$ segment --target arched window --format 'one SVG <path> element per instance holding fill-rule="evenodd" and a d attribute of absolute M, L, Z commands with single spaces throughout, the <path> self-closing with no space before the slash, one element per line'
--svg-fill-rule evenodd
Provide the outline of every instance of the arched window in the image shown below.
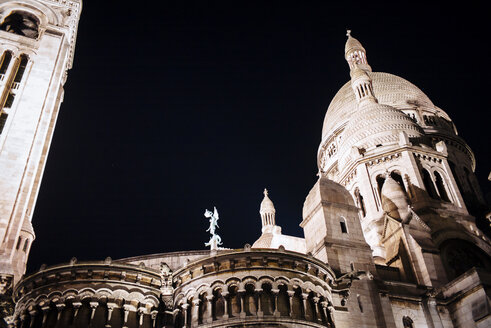
<path fill-rule="evenodd" d="M 406 316 L 405 315 L 402 319 L 403 325 L 404 328 L 411 328 L 415 327 L 413 325 L 413 321 L 410 317 Z"/>
<path fill-rule="evenodd" d="M 385 176 L 383 175 L 378 175 L 376 178 L 376 179 L 379 195 L 381 198 L 381 192 L 383 185 L 385 182 Z"/>
<path fill-rule="evenodd" d="M 237 291 L 238 290 L 237 286 L 231 286 L 228 288 L 229 292 L 229 309 L 228 313 L 230 313 L 232 317 L 238 317 L 240 314 L 241 310 L 241 306 L 240 297 Z"/>
<path fill-rule="evenodd" d="M 429 196 L 434 199 L 438 199 L 439 198 L 434 186 L 433 182 L 429 173 L 426 169 L 423 169 L 422 172 L 423 178 L 423 182 L 426 190 Z"/>
<path fill-rule="evenodd" d="M 254 285 L 251 284 L 247 284 L 245 288 L 244 301 L 244 307 L 246 314 L 246 315 L 250 316 L 252 315 L 256 315 L 257 311 L 257 309 L 255 297 L 255 289 Z"/>
<path fill-rule="evenodd" d="M 290 311 L 290 307 L 289 298 L 287 291 L 287 286 L 283 284 L 278 287 L 279 291 L 278 298 L 278 307 L 277 311 L 280 312 L 281 317 L 282 316 L 289 316 Z"/>
<path fill-rule="evenodd" d="M 262 291 L 260 296 L 261 304 L 261 309 L 265 316 L 266 315 L 272 315 L 274 310 L 273 308 L 274 306 L 274 297 L 272 292 L 272 288 L 271 284 L 267 283 L 263 283 L 261 287 L 263 291 Z"/>
<path fill-rule="evenodd" d="M 0 30 L 1 30 L 30 38 L 37 38 L 39 34 L 39 20 L 33 15 L 26 12 L 18 11 L 12 13 L 6 17 L 0 25 Z"/>
<path fill-rule="evenodd" d="M 441 176 L 438 172 L 434 171 L 435 177 L 435 181 L 440 197 L 443 201 L 450 202 L 443 180 Z"/>
<path fill-rule="evenodd" d="M 391 178 L 397 182 L 402 188 L 404 191 L 405 193 L 406 191 L 406 190 L 401 174 L 397 171 L 392 171 L 390 174 Z"/>
<path fill-rule="evenodd" d="M 213 293 L 212 314 L 214 320 L 220 319 L 225 313 L 225 302 L 221 292 L 221 288 L 216 288 Z"/>
<path fill-rule="evenodd" d="M 298 288 L 295 288 L 294 294 L 292 297 L 292 318 L 296 319 L 300 319 L 304 317 L 303 301 L 301 288 L 297 287 Z"/>

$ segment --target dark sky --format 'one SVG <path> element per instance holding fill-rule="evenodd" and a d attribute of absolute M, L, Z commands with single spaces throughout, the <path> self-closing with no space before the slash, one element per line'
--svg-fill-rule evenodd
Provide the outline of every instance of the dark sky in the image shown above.
<path fill-rule="evenodd" d="M 204 210 L 216 206 L 220 212 L 219 231 L 226 247 L 237 248 L 254 241 L 260 234 L 259 206 L 264 188 L 268 188 L 277 210 L 277 222 L 286 234 L 302 235 L 300 224 L 303 201 L 316 180 L 316 158 L 324 115 L 332 97 L 350 77 L 344 57 L 346 27 L 365 46 L 370 64 L 375 71 L 389 72 L 404 77 L 419 87 L 455 121 L 460 134 L 476 153 L 478 178 L 484 191 L 491 191 L 487 178 L 491 164 L 489 156 L 490 88 L 488 12 L 476 1 L 467 1 L 462 6 L 427 4 L 419 6 L 413 2 L 383 4 L 367 1 L 362 5 L 355 2 L 271 1 L 144 1 L 136 3 L 86 0 L 83 5 L 74 63 L 65 86 L 65 99 L 59 115 L 33 220 L 37 238 L 30 254 L 29 272 L 35 270 L 43 263 L 54 264 L 67 261 L 74 256 L 81 260 L 98 260 L 172 251 L 202 249 L 209 238 Z"/>

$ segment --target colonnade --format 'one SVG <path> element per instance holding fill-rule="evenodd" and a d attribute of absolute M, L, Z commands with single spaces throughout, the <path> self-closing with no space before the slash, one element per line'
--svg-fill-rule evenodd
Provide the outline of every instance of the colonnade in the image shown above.
<path fill-rule="evenodd" d="M 248 284 L 244 286 L 237 285 L 221 286 L 194 296 L 180 300 L 178 306 L 180 312 L 176 320 L 176 327 L 193 327 L 203 324 L 209 324 L 217 321 L 230 320 L 236 318 L 257 320 L 268 316 L 288 318 L 313 322 L 330 327 L 334 327 L 332 314 L 334 309 L 326 298 L 314 292 L 297 287 L 289 287 L 285 284 L 274 288 L 269 283 L 258 286 L 254 284 Z"/>
<path fill-rule="evenodd" d="M 27 309 L 22 311 L 16 316 L 12 327 L 21 328 L 83 328 L 81 327 L 128 328 L 138 327 L 145 328 L 153 328 L 158 327 L 158 322 L 162 321 L 161 316 L 154 305 L 150 304 L 140 304 L 130 301 L 126 304 L 121 300 L 99 300 L 90 299 L 86 300 L 78 300 L 56 301 L 42 302 L 35 306 L 31 306 Z"/>

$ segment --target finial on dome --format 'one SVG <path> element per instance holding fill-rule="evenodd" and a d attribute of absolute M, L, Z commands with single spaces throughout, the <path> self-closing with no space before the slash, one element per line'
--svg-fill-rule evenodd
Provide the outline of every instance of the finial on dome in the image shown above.
<path fill-rule="evenodd" d="M 351 37 L 351 31 L 352 30 L 348 29 L 347 30 L 346 36 Z"/>
<path fill-rule="evenodd" d="M 268 190 L 265 188 L 263 193 L 266 198 L 268 195 Z"/>

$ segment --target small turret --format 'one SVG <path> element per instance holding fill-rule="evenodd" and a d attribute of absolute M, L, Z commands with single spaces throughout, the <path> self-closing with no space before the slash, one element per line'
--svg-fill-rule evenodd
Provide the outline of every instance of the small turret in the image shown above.
<path fill-rule="evenodd" d="M 360 104 L 365 101 L 378 103 L 373 91 L 372 81 L 367 72 L 372 72 L 371 68 L 368 64 L 366 57 L 366 51 L 358 40 L 352 37 L 351 36 L 351 32 L 349 29 L 347 34 L 348 38 L 345 47 L 345 58 L 348 63 L 350 68 L 351 84 L 358 103 Z"/>
<path fill-rule="evenodd" d="M 262 223 L 262 231 L 265 232 L 265 230 L 271 230 L 275 225 L 275 213 L 276 213 L 274 205 L 270 198 L 268 197 L 268 193 L 267 189 L 264 189 L 264 198 L 260 206 L 260 212 Z"/>
<path fill-rule="evenodd" d="M 371 72 L 372 70 L 370 66 L 367 61 L 366 52 L 364 48 L 359 41 L 351 36 L 351 30 L 347 30 L 347 34 L 348 38 L 345 47 L 345 58 L 349 65 L 352 71 L 356 66 L 364 71 Z"/>

